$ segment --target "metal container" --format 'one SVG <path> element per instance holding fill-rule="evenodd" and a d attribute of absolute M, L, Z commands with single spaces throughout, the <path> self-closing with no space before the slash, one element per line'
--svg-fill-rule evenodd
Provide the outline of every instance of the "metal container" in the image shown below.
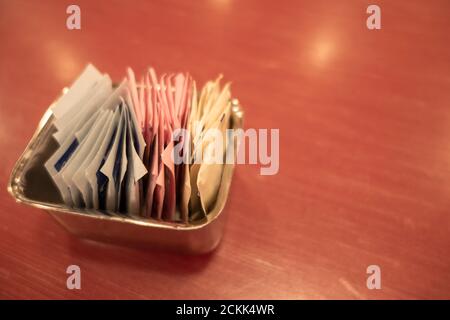
<path fill-rule="evenodd" d="M 130 245 L 148 249 L 158 248 L 187 253 L 205 253 L 211 251 L 219 244 L 223 231 L 225 219 L 225 213 L 224 209 L 232 179 L 234 164 L 225 164 L 216 203 L 213 209 L 208 215 L 210 219 L 188 224 L 170 223 L 155 220 L 108 216 L 94 210 L 77 209 L 65 206 L 57 189 L 44 166 L 45 162 L 56 149 L 58 144 L 50 137 L 55 131 L 53 124 L 53 118 L 50 106 L 42 118 L 34 135 L 22 155 L 16 163 L 10 177 L 7 189 L 17 202 L 22 203 L 45 210 L 70 232 L 82 238 L 117 244 Z M 243 128 L 243 113 L 240 108 L 238 101 L 234 99 L 232 103 L 231 129 Z"/>

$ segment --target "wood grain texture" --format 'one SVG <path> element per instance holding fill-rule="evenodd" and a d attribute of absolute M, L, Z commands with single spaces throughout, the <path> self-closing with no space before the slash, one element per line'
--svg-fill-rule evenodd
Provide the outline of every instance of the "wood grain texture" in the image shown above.
<path fill-rule="evenodd" d="M 450 298 L 450 1 L 375 1 L 382 9 L 382 30 L 370 32 L 366 27 L 368 1 L 241 1 L 231 0 L 187 1 L 76 1 L 82 11 L 82 31 L 69 31 L 65 28 L 67 3 L 54 1 L 1 1 L 0 6 L 0 208 L 0 298 L 285 298 L 289 299 L 358 298 Z M 227 208 L 229 214 L 223 242 L 215 252 L 206 256 L 182 256 L 150 249 L 146 251 L 82 241 L 68 234 L 48 216 L 38 210 L 16 204 L 6 191 L 7 180 L 13 165 L 27 144 L 43 112 L 64 86 L 69 84 L 89 61 L 119 81 L 127 66 L 140 70 L 152 64 L 159 71 L 190 71 L 200 84 L 222 72 L 233 84 L 233 92 L 246 110 L 246 128 L 280 128 L 280 172 L 274 176 L 260 176 L 258 166 L 238 166 Z M 78 264 L 82 271 L 82 290 L 73 292 L 66 289 L 66 266 Z M 366 286 L 366 267 L 372 264 L 380 265 L 382 272 L 382 290 L 368 290 Z"/>

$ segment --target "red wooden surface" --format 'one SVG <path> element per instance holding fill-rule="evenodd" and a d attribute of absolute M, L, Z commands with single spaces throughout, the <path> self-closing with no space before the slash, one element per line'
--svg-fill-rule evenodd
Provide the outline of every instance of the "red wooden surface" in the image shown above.
<path fill-rule="evenodd" d="M 75 1 L 81 8 L 81 31 L 70 31 L 65 28 L 67 3 L 59 1 L 0 1 L 0 233 L 0 298 L 416 298 L 450 298 L 450 1 L 375 1 L 382 9 L 382 30 L 371 32 L 366 27 L 368 1 L 239 1 L 235 0 L 181 1 Z M 87 62 L 91 62 L 118 81 L 129 64 L 139 71 L 152 64 L 159 72 L 187 70 L 201 83 L 221 72 L 233 82 L 233 93 L 244 104 L 247 128 L 280 128 L 280 173 L 274 176 L 260 176 L 258 166 L 241 166 L 237 168 L 228 205 L 229 215 L 223 242 L 213 254 L 193 257 L 85 242 L 68 234 L 48 216 L 35 209 L 16 204 L 6 191 L 7 180 L 14 163 L 24 149 L 45 109 L 63 87 L 71 83 Z M 82 290 L 66 290 L 66 266 L 78 264 L 82 271 Z M 382 273 L 382 290 L 368 290 L 366 286 L 366 267 L 372 264 L 380 265 Z"/>

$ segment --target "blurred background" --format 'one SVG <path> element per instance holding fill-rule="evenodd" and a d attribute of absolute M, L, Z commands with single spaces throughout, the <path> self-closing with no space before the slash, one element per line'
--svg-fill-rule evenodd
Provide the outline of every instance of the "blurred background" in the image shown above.
<path fill-rule="evenodd" d="M 263 0 L 135 1 L 42 1 L 0 0 L 0 240 L 0 298 L 246 298 L 325 299 L 329 298 L 378 299 L 450 298 L 450 2 L 446 0 L 418 1 L 267 1 Z M 184 256 L 153 250 L 140 250 L 83 241 L 68 234 L 48 216 L 35 209 L 16 204 L 5 190 L 13 166 L 30 139 L 43 113 L 64 87 L 70 85 L 89 61 L 118 82 L 124 77 L 126 67 L 131 65 L 139 74 L 152 65 L 159 73 L 189 71 L 200 85 L 221 73 L 232 82 L 232 93 L 243 104 L 246 128 L 280 128 L 280 172 L 273 176 L 260 176 L 258 165 L 237 166 L 227 207 L 228 220 L 222 243 L 214 253 L 202 256 Z M 66 267 L 72 264 L 80 265 L 82 272 L 82 290 L 66 289 Z M 382 286 L 381 290 L 369 290 L 366 285 L 368 265 L 380 265 Z M 381 30 L 369 30 L 366 25 L 368 6 L 373 3 L 381 8 Z M 68 30 L 66 9 L 72 3 L 81 8 L 81 30 Z"/>

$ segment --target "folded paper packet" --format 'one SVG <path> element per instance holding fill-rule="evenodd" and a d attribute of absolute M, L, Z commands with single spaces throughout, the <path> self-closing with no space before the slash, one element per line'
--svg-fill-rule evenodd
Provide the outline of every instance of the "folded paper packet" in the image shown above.
<path fill-rule="evenodd" d="M 236 100 L 231 99 L 230 84 L 220 85 L 221 77 L 209 82 L 198 92 L 191 75 L 185 73 L 157 75 L 152 67 L 137 80 L 130 67 L 121 83 L 115 86 L 108 75 L 100 73 L 94 66 L 88 65 L 72 85 L 50 108 L 41 122 L 40 127 L 13 171 L 8 189 L 17 200 L 47 209 L 68 229 L 82 236 L 99 240 L 168 246 L 184 251 L 205 252 L 216 246 L 221 235 L 222 225 L 218 218 L 225 204 L 231 180 L 233 164 L 225 164 L 225 152 L 230 145 L 226 138 L 226 129 L 242 127 L 242 114 Z M 174 230 L 185 231 L 181 237 L 171 235 Z M 217 145 L 214 139 L 218 135 L 224 143 Z M 54 210 L 73 214 L 55 214 Z M 194 234 L 202 235 L 196 240 Z M 162 235 L 170 238 L 161 240 Z"/>

